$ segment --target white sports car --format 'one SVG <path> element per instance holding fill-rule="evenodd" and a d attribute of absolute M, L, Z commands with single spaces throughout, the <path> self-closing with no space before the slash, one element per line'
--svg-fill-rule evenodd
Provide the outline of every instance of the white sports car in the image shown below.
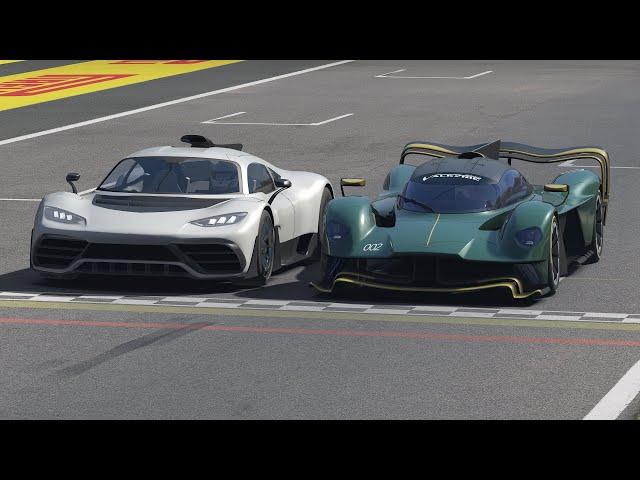
<path fill-rule="evenodd" d="M 258 284 L 266 283 L 273 270 L 319 254 L 323 214 L 327 204 L 333 197 L 333 187 L 326 177 L 313 173 L 283 170 L 255 156 L 241 151 L 242 145 L 215 145 L 207 138 L 197 135 L 185 135 L 180 139 L 192 146 L 181 148 L 167 146 L 146 149 L 133 154 L 118 163 L 94 191 L 78 195 L 74 182 L 80 177 L 74 172 L 66 176 L 74 192 L 59 192 L 46 195 L 41 202 L 36 215 L 31 242 L 31 267 L 46 277 L 73 278 L 80 274 L 142 275 L 153 276 L 186 276 L 198 279 L 232 280 L 245 279 Z"/>

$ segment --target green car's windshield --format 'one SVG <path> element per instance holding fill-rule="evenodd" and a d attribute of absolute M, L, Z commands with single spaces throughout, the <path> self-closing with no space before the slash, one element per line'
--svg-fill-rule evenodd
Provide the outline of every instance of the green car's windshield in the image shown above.
<path fill-rule="evenodd" d="M 398 207 L 402 209 L 419 212 L 452 213 L 468 213 L 486 211 L 504 207 L 522 200 L 531 194 L 532 188 L 520 173 L 515 170 L 507 170 L 497 183 L 488 178 L 472 174 L 450 173 L 439 173 L 411 178 L 398 200 Z"/>

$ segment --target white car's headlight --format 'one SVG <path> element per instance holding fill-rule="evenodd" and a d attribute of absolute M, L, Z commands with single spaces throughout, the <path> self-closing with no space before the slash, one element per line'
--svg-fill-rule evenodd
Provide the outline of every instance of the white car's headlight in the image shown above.
<path fill-rule="evenodd" d="M 48 206 L 44 206 L 44 216 L 49 220 L 62 223 L 71 224 L 86 224 L 86 219 L 83 217 L 78 215 L 59 208 Z"/>
<path fill-rule="evenodd" d="M 222 226 L 227 225 L 236 224 L 243 220 L 247 216 L 247 212 L 237 212 L 224 215 L 219 215 L 197 220 L 190 222 L 191 223 L 203 227 L 207 227 Z"/>

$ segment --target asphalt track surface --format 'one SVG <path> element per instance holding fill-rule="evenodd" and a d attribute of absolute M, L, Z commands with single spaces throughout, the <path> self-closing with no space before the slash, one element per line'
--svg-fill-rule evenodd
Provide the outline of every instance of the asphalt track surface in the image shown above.
<path fill-rule="evenodd" d="M 634 321 L 566 321 L 580 313 L 640 314 L 638 243 L 640 225 L 638 208 L 640 100 L 638 62 L 579 61 L 401 61 L 351 62 L 4 145 L 3 140 L 331 63 L 327 61 L 250 61 L 0 112 L 0 198 L 0 209 L 0 292 L 41 293 L 40 302 L 7 297 L 0 301 L 0 418 L 504 418 L 581 419 L 600 404 L 605 412 L 635 379 L 623 381 L 640 358 L 640 324 Z M 268 286 L 256 289 L 190 282 L 93 279 L 63 283 L 42 281 L 28 270 L 29 235 L 37 202 L 45 193 L 68 188 L 63 179 L 68 170 L 81 172 L 79 190 L 92 189 L 119 158 L 144 147 L 179 143 L 180 135 L 197 132 L 223 143 L 242 142 L 247 150 L 284 168 L 317 171 L 337 185 L 342 176 L 365 176 L 368 185 L 358 193 L 374 196 L 405 143 L 416 139 L 464 145 L 499 139 L 550 147 L 596 144 L 608 149 L 612 159 L 611 204 L 605 235 L 605 255 L 598 264 L 581 266 L 562 281 L 558 294 L 526 304 L 514 303 L 499 295 L 425 297 L 358 291 L 350 298 L 330 299 L 318 295 L 306 284 L 317 277 L 317 265 L 299 265 L 274 275 Z M 347 308 L 285 310 L 269 306 L 285 300 L 312 306 L 330 302 L 375 305 L 374 314 Z M 428 307 L 452 306 L 464 313 L 413 316 L 384 314 L 384 308 L 401 310 L 405 305 Z M 568 167 L 517 165 L 535 184 L 550 181 Z M 124 299 L 112 304 L 66 302 L 43 294 L 113 296 Z M 0 77 L 69 62 L 0 64 Z M 640 412 L 638 397 L 613 418 L 632 419 Z M 211 308 L 192 307 L 183 298 L 218 299 L 221 305 Z M 486 311 L 506 308 L 512 313 L 488 319 Z M 353 114 L 321 125 L 292 126 L 278 124 L 317 124 L 349 114 Z M 224 308 L 235 300 L 255 304 Z M 172 296 L 180 298 L 158 304 L 153 300 Z M 532 309 L 549 315 L 530 319 Z"/>

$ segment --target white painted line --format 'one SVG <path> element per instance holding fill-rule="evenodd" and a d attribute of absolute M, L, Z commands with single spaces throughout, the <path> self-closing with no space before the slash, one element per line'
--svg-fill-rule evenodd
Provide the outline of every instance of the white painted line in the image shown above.
<path fill-rule="evenodd" d="M 402 72 L 407 70 L 405 69 L 400 69 L 395 71 L 384 73 L 386 74 L 377 75 L 376 78 L 384 78 L 388 75 L 390 75 L 394 73 L 397 73 Z"/>
<path fill-rule="evenodd" d="M 15 198 L 0 198 L 0 201 L 9 201 L 28 202 L 38 202 L 42 199 L 35 199 Z"/>
<path fill-rule="evenodd" d="M 332 118 L 329 119 L 324 121 L 312 124 L 314 126 L 318 126 L 326 124 L 340 119 L 348 117 L 353 115 L 353 113 L 350 113 Z"/>
<path fill-rule="evenodd" d="M 124 296 L 120 295 L 119 296 L 107 295 L 81 295 L 77 297 L 77 298 L 85 300 L 90 300 L 95 299 L 104 300 L 108 299 L 111 300 L 115 300 L 124 298 Z"/>
<path fill-rule="evenodd" d="M 375 76 L 375 78 L 405 79 L 443 79 L 464 80 L 468 80 L 476 78 L 493 73 L 491 70 L 468 76 L 463 77 L 445 76 L 405 76 L 393 75 L 391 74 L 402 72 L 407 70 L 405 69 L 401 69 Z"/>
<path fill-rule="evenodd" d="M 257 299 L 254 299 L 244 302 L 244 304 L 253 305 L 257 304 L 260 305 L 269 305 L 280 306 L 288 304 L 291 300 L 277 300 Z"/>
<path fill-rule="evenodd" d="M 494 317 L 494 313 L 486 312 L 451 312 L 448 316 L 455 317 L 464 317 L 485 318 L 492 318 Z"/>
<path fill-rule="evenodd" d="M 591 313 L 586 313 L 581 317 L 606 318 L 618 318 L 622 319 L 626 318 L 628 314 L 616 313 L 600 313 L 593 312 Z"/>
<path fill-rule="evenodd" d="M 582 317 L 573 316 L 569 315 L 556 315 L 550 314 L 548 315 L 540 315 L 535 319 L 538 320 L 578 320 Z"/>
<path fill-rule="evenodd" d="M 353 304 L 345 303 L 332 303 L 326 306 L 327 307 L 335 308 L 356 309 L 369 309 L 374 307 L 374 305 Z"/>
<path fill-rule="evenodd" d="M 289 305 L 288 305 L 284 305 L 286 306 L 282 306 L 279 310 L 290 311 L 322 311 L 324 310 L 324 306 L 320 307 L 312 306 Z"/>
<path fill-rule="evenodd" d="M 224 118 L 229 118 L 241 115 L 246 113 L 248 112 L 238 112 L 231 114 L 220 117 L 203 122 L 201 123 L 212 123 L 216 121 L 217 120 L 226 119 Z"/>
<path fill-rule="evenodd" d="M 208 308 L 214 307 L 219 308 L 235 308 L 239 307 L 243 304 L 241 303 L 235 303 L 215 302 L 205 302 L 194 305 L 195 307 Z"/>
<path fill-rule="evenodd" d="M 158 299 L 159 301 L 176 302 L 187 302 L 200 303 L 205 301 L 209 298 L 207 297 L 190 297 L 184 296 L 186 297 L 174 296 L 170 296 L 166 297 L 159 297 Z"/>
<path fill-rule="evenodd" d="M 31 299 L 31 301 L 55 302 L 68 302 L 72 301 L 72 300 L 77 297 L 71 296 L 67 296 L 47 295 L 38 295 L 38 296 Z"/>
<path fill-rule="evenodd" d="M 506 308 L 508 309 L 500 309 L 498 313 L 499 314 L 513 314 L 534 315 L 541 315 L 543 311 L 537 310 L 514 309 L 510 309 Z"/>
<path fill-rule="evenodd" d="M 154 300 L 132 299 L 122 298 L 116 300 L 111 303 L 113 304 L 117 304 L 128 305 L 126 304 L 135 305 L 154 305 L 159 299 Z"/>
<path fill-rule="evenodd" d="M 353 115 L 353 113 L 346 114 L 328 119 L 323 121 L 311 123 L 287 123 L 265 122 L 220 122 L 217 120 L 237 116 L 247 112 L 239 112 L 237 113 L 201 122 L 203 124 L 228 125 L 246 125 L 269 126 L 318 126 L 330 123 L 340 119 L 348 117 Z"/>
<path fill-rule="evenodd" d="M 407 309 L 393 309 L 375 308 L 371 308 L 366 311 L 361 313 L 372 314 L 388 314 L 405 315 L 407 314 L 411 311 Z"/>
<path fill-rule="evenodd" d="M 445 312 L 451 312 L 456 311 L 458 307 L 440 306 L 417 306 L 412 310 L 419 311 L 424 311 Z"/>
<path fill-rule="evenodd" d="M 598 403 L 584 418 L 584 420 L 614 420 L 621 414 L 640 392 L 640 360 L 631 367 L 631 368 L 603 398 Z"/>
<path fill-rule="evenodd" d="M 471 79 L 486 75 L 491 73 L 494 71 L 486 71 L 472 76 L 466 77 L 463 78 L 467 79 Z"/>
<path fill-rule="evenodd" d="M 241 89 L 299 75 L 352 62 L 355 60 L 343 60 L 293 72 L 246 83 L 199 94 L 161 103 L 89 120 L 51 129 L 2 140 L 0 140 L 0 146 L 34 138 L 94 124 L 140 113 L 207 97 Z"/>

